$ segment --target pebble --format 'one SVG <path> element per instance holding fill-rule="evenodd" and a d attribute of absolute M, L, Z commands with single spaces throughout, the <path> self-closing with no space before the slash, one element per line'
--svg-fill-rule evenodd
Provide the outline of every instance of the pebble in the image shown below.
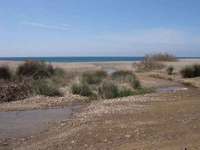
<path fill-rule="evenodd" d="M 132 136 L 128 134 L 124 136 L 127 138 L 130 138 Z"/>

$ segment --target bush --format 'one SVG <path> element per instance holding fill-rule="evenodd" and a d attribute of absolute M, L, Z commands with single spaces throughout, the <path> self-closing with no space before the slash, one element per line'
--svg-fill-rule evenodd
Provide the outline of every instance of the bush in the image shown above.
<path fill-rule="evenodd" d="M 177 60 L 176 56 L 172 55 L 173 54 L 163 53 L 157 53 L 153 54 L 150 54 L 146 55 L 144 59 L 146 60 L 159 61 L 177 61 Z"/>
<path fill-rule="evenodd" d="M 91 89 L 87 83 L 74 83 L 71 88 L 73 94 L 75 94 L 83 96 L 92 96 L 93 94 L 92 90 Z"/>
<path fill-rule="evenodd" d="M 111 76 L 112 76 L 112 79 L 117 80 L 124 81 L 128 81 L 130 77 L 135 77 L 135 76 L 131 71 L 127 71 L 121 70 L 119 71 L 113 72 Z"/>
<path fill-rule="evenodd" d="M 33 81 L 32 85 L 34 93 L 37 95 L 52 96 L 52 97 L 55 96 L 62 96 L 64 95 L 60 92 L 58 87 L 53 84 L 54 83 L 50 80 L 40 79 L 41 80 L 37 80 Z"/>
<path fill-rule="evenodd" d="M 172 75 L 174 70 L 174 67 L 173 66 L 169 66 L 166 70 L 168 75 Z"/>
<path fill-rule="evenodd" d="M 98 93 L 101 98 L 109 99 L 118 97 L 119 95 L 119 90 L 118 88 L 113 82 L 109 81 L 105 80 L 107 81 L 105 81 L 100 85 L 98 89 Z"/>
<path fill-rule="evenodd" d="M 147 71 L 158 70 L 164 68 L 164 65 L 158 62 L 151 59 L 145 58 L 144 60 L 139 63 L 137 63 L 136 68 L 137 66 L 137 71 Z"/>
<path fill-rule="evenodd" d="M 6 102 L 19 100 L 24 99 L 32 95 L 31 85 L 30 83 L 26 81 L 21 81 L 23 82 L 8 82 L 0 85 L 0 103 L 2 102 Z"/>
<path fill-rule="evenodd" d="M 45 62 L 37 61 L 26 61 L 26 62 L 20 65 L 17 69 L 16 75 L 17 74 L 19 76 L 32 77 L 30 78 L 37 79 L 42 79 L 51 77 L 54 73 L 54 69 L 52 65 L 44 63 Z"/>
<path fill-rule="evenodd" d="M 134 89 L 140 89 L 141 88 L 141 84 L 139 80 L 135 77 L 134 78 L 130 78 L 129 80 L 131 85 Z"/>
<path fill-rule="evenodd" d="M 12 75 L 12 74 L 8 66 L 1 66 L 0 69 L 0 79 L 9 80 L 11 79 Z"/>
<path fill-rule="evenodd" d="M 200 76 L 200 65 L 198 64 L 193 64 L 195 65 L 187 66 L 180 71 L 181 74 L 183 78 L 191 78 Z"/>
<path fill-rule="evenodd" d="M 133 88 L 136 89 L 140 88 L 141 86 L 140 82 L 137 78 L 135 74 L 134 74 L 130 71 L 117 71 L 112 74 L 112 78 L 115 80 L 119 80 L 121 81 L 130 83 Z"/>
<path fill-rule="evenodd" d="M 99 84 L 107 75 L 108 74 L 104 71 L 96 71 L 94 72 L 87 72 L 83 73 L 82 78 L 82 82 L 84 82 L 88 84 Z"/>
<path fill-rule="evenodd" d="M 131 89 L 124 87 L 120 89 L 119 92 L 118 97 L 124 97 L 134 95 L 134 93 Z"/>

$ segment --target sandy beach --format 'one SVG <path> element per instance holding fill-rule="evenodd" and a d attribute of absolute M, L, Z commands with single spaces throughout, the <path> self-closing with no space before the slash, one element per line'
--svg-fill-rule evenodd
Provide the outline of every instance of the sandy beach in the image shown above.
<path fill-rule="evenodd" d="M 0 118 L 2 113 L 17 111 L 24 112 L 32 110 L 38 110 L 69 107 L 76 105 L 82 105 L 78 112 L 76 109 L 72 115 L 56 120 L 50 121 L 40 132 L 34 131 L 31 135 L 19 137 L 5 137 L 10 134 L 6 134 L 4 127 L 0 125 L 0 129 L 1 133 L 5 133 L 4 138 L 0 138 L 0 150 L 10 149 L 23 150 L 48 149 L 52 150 L 59 149 L 72 149 L 79 150 L 83 149 L 94 150 L 117 150 L 145 149 L 152 150 L 156 149 L 169 150 L 181 150 L 186 148 L 189 150 L 198 150 L 200 146 L 200 123 L 200 108 L 199 110 L 200 103 L 199 99 L 200 95 L 200 78 L 183 79 L 178 75 L 169 76 L 165 74 L 165 69 L 148 72 L 140 72 L 136 73 L 142 84 L 146 87 L 150 87 L 156 89 L 155 93 L 113 99 L 88 102 L 84 97 L 74 95 L 66 92 L 64 97 L 54 98 L 39 96 L 17 101 L 0 104 Z M 96 70 L 135 70 L 134 66 L 132 62 L 103 62 L 101 63 L 53 63 L 53 65 L 64 69 L 68 73 L 74 75 L 87 71 Z M 198 59 L 192 60 L 180 60 L 177 62 L 168 62 L 164 64 L 167 66 L 173 65 L 176 73 L 183 67 L 190 64 L 200 63 Z M 22 62 L 11 62 L 1 61 L 0 65 L 8 65 L 15 69 Z M 183 83 L 190 82 L 190 86 Z"/>

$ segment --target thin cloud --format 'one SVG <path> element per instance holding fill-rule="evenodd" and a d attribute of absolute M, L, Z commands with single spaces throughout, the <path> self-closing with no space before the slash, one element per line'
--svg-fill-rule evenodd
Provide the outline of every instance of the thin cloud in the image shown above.
<path fill-rule="evenodd" d="M 27 22 L 22 22 L 23 25 L 28 25 L 34 27 L 46 29 L 53 30 L 59 30 L 66 31 L 70 30 L 70 25 L 63 24 L 59 25 L 54 25 L 46 24 L 35 22 L 29 22 L 25 21 Z"/>

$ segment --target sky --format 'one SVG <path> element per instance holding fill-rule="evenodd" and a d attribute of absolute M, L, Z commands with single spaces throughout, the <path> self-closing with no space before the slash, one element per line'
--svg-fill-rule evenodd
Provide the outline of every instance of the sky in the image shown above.
<path fill-rule="evenodd" d="M 167 52 L 179 56 L 200 56 L 200 0 L 0 0 L 0 57 L 27 56 L 142 56 L 148 53 L 163 52 Z"/>

